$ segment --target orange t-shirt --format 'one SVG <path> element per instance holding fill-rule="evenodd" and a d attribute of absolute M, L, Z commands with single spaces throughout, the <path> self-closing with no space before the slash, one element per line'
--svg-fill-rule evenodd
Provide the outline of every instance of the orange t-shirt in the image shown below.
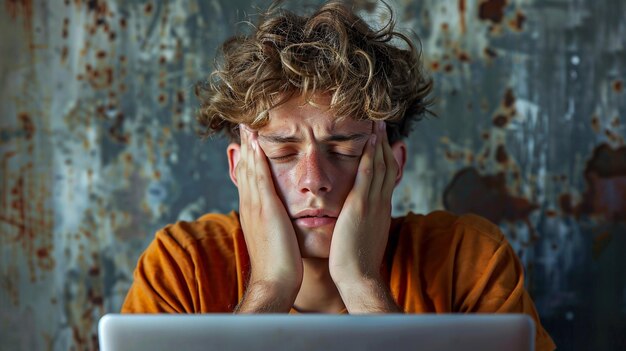
<path fill-rule="evenodd" d="M 457 216 L 441 210 L 424 216 L 410 213 L 406 216 L 393 219 L 381 273 L 388 282 L 392 296 L 405 313 L 475 313 L 526 313 L 534 319 L 537 327 L 536 350 L 553 350 L 555 345 L 541 324 L 532 300 L 524 287 L 524 272 L 520 261 L 496 225 L 476 215 Z M 159 230 L 154 240 L 139 259 L 134 275 L 134 280 L 122 308 L 122 313 L 193 313 L 232 312 L 243 295 L 250 264 L 237 212 L 226 215 L 208 214 L 193 222 L 179 222 Z"/>

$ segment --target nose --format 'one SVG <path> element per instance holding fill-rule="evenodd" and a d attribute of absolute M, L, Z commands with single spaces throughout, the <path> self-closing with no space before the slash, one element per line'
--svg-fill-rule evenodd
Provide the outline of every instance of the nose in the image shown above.
<path fill-rule="evenodd" d="M 298 174 L 298 186 L 301 193 L 311 193 L 314 195 L 318 195 L 329 192 L 332 190 L 331 180 L 329 174 L 330 169 L 328 168 L 330 164 L 326 165 L 318 150 L 312 150 L 299 160 L 296 171 Z"/>

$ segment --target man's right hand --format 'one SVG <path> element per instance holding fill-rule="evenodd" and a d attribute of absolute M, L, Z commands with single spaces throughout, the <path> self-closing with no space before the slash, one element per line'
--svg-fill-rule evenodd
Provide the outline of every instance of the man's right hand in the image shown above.
<path fill-rule="evenodd" d="M 303 264 L 293 226 L 286 210 L 276 192 L 265 154 L 259 145 L 257 132 L 242 124 L 240 128 L 241 141 L 240 156 L 236 169 L 239 197 L 240 220 L 251 264 L 251 274 L 244 296 L 235 310 L 236 313 L 254 313 L 265 312 L 269 313 L 288 312 L 292 306 L 302 283 L 303 271 Z"/>

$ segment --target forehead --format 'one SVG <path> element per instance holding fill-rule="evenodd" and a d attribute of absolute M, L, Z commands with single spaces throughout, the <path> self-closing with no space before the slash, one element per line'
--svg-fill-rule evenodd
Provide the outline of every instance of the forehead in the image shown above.
<path fill-rule="evenodd" d="M 269 120 L 267 124 L 258 131 L 262 134 L 267 133 L 273 133 L 298 134 L 310 129 L 316 133 L 331 133 L 339 131 L 344 132 L 371 132 L 372 122 L 368 120 L 364 121 L 359 121 L 349 117 L 343 118 L 336 117 L 330 109 L 330 96 L 326 95 L 316 95 L 312 101 L 308 102 L 301 96 L 295 96 L 279 106 L 269 111 Z"/>

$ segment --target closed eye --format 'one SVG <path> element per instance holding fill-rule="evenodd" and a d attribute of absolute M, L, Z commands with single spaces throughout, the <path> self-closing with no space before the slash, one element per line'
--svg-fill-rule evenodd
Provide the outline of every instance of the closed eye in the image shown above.
<path fill-rule="evenodd" d="M 360 157 L 360 155 L 353 155 L 336 152 L 332 152 L 331 154 L 336 157 L 338 158 L 352 160 L 352 159 L 356 159 Z"/>
<path fill-rule="evenodd" d="M 350 161 L 358 159 L 362 156 L 359 148 L 345 147 L 330 147 L 325 150 L 327 159 L 332 159 Z M 277 150 L 268 152 L 267 156 L 270 161 L 277 162 L 290 162 L 300 157 L 301 156 L 299 152 L 295 150 Z"/>
<path fill-rule="evenodd" d="M 295 154 L 287 154 L 289 155 L 278 156 L 274 156 L 270 157 L 268 156 L 269 159 L 275 161 L 285 161 L 290 160 L 290 159 L 295 157 L 297 155 Z"/>

